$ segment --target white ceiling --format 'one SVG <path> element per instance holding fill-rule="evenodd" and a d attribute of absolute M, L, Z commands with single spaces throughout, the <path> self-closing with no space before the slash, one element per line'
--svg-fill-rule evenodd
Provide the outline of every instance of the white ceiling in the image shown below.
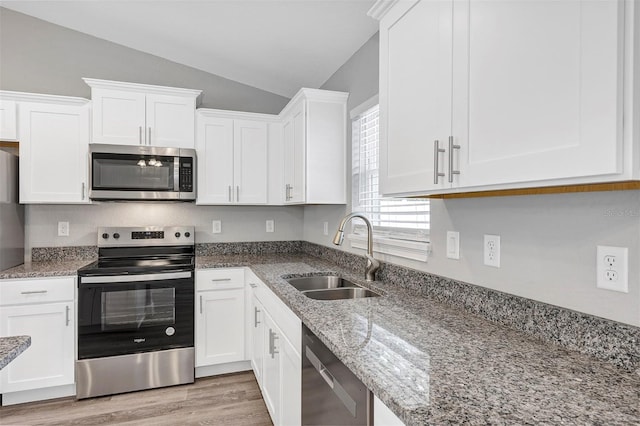
<path fill-rule="evenodd" d="M 116 0 L 14 1 L 1 0 L 0 6 L 88 34 L 290 98 L 301 87 L 318 88 L 377 31 L 377 22 L 365 14 L 375 0 L 174 0 L 170 1 L 148 0 L 120 1 Z"/>

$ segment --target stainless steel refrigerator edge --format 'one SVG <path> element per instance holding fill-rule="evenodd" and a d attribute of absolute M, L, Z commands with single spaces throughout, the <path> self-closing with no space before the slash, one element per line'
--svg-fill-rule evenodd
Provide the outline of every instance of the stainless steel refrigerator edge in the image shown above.
<path fill-rule="evenodd" d="M 19 192 L 18 187 L 18 157 L 14 155 L 0 150 L 0 270 L 7 269 L 20 264 L 24 263 L 24 206 L 19 204 L 18 196 Z"/>

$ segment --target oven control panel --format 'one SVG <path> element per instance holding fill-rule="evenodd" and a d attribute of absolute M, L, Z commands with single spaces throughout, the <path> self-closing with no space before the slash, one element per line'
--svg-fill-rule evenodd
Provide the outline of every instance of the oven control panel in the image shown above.
<path fill-rule="evenodd" d="M 157 246 L 188 245 L 195 245 L 195 228 L 192 226 L 176 226 L 166 227 L 148 226 L 146 227 L 102 227 L 98 228 L 98 247 Z"/>

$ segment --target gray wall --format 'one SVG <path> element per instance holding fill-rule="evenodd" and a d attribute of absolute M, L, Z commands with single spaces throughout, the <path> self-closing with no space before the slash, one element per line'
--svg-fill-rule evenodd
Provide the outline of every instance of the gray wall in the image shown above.
<path fill-rule="evenodd" d="M 90 88 L 80 79 L 84 77 L 160 85 L 203 90 L 202 107 L 266 113 L 279 113 L 288 102 L 287 98 L 211 74 L 66 28 L 4 8 L 0 8 L 0 89 L 7 90 L 73 96 L 90 98 Z"/>
<path fill-rule="evenodd" d="M 90 89 L 80 78 L 86 77 L 199 89 L 204 90 L 203 107 L 278 114 L 288 101 L 286 98 L 103 40 L 0 7 L 0 89 L 90 98 Z M 255 241 L 272 240 L 298 240 L 302 238 L 303 207 L 222 207 L 196 206 L 192 204 L 104 203 L 93 205 L 26 205 L 25 253 L 28 260 L 31 247 L 81 245 L 96 245 L 98 226 L 130 226 L 143 225 L 192 224 L 196 226 L 197 242 Z M 70 221 L 70 237 L 57 237 L 57 221 Z M 222 220 L 222 234 L 211 234 L 211 222 L 215 219 Z M 268 218 L 275 220 L 275 233 L 265 233 L 265 222 Z"/>
<path fill-rule="evenodd" d="M 431 201 L 431 232 L 432 252 L 427 263 L 380 255 L 382 259 L 439 275 L 456 279 L 633 325 L 640 326 L 640 191 L 625 191 L 533 196 L 480 198 Z M 321 87 L 325 89 L 351 91 L 349 107 L 353 108 L 378 92 L 378 38 L 373 38 Z M 629 294 L 596 289 L 596 245 L 605 245 L 629 247 Z M 331 235 L 323 236 L 322 223 L 329 220 L 331 231 L 335 230 L 340 219 L 351 206 L 307 206 L 304 212 L 304 240 L 331 246 Z M 484 233 L 501 235 L 501 269 L 483 266 L 482 246 Z M 448 230 L 460 232 L 461 260 L 446 259 L 446 234 Z M 341 249 L 362 253 L 350 248 L 347 240 Z"/>
<path fill-rule="evenodd" d="M 304 211 L 302 206 L 273 207 L 261 206 L 197 206 L 191 203 L 162 203 L 109 202 L 93 205 L 28 205 L 26 211 L 26 251 L 30 252 L 32 247 L 91 245 L 97 245 L 97 226 L 133 226 L 192 225 L 196 226 L 196 243 L 211 242 L 272 241 L 300 240 L 302 235 Z M 57 237 L 57 221 L 69 221 L 71 234 L 67 237 Z M 222 233 L 212 234 L 212 220 L 222 220 Z M 265 232 L 266 220 L 275 220 L 275 233 Z"/>

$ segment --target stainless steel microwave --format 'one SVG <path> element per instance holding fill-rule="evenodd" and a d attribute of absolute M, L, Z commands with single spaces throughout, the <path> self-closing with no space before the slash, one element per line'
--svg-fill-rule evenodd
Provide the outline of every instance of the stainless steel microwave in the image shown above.
<path fill-rule="evenodd" d="M 126 200 L 155 201 L 162 200 L 185 201 L 193 201 L 196 197 L 196 152 L 192 149 L 100 144 L 90 144 L 89 152 L 90 156 L 89 166 L 90 184 L 89 197 L 94 200 Z"/>

